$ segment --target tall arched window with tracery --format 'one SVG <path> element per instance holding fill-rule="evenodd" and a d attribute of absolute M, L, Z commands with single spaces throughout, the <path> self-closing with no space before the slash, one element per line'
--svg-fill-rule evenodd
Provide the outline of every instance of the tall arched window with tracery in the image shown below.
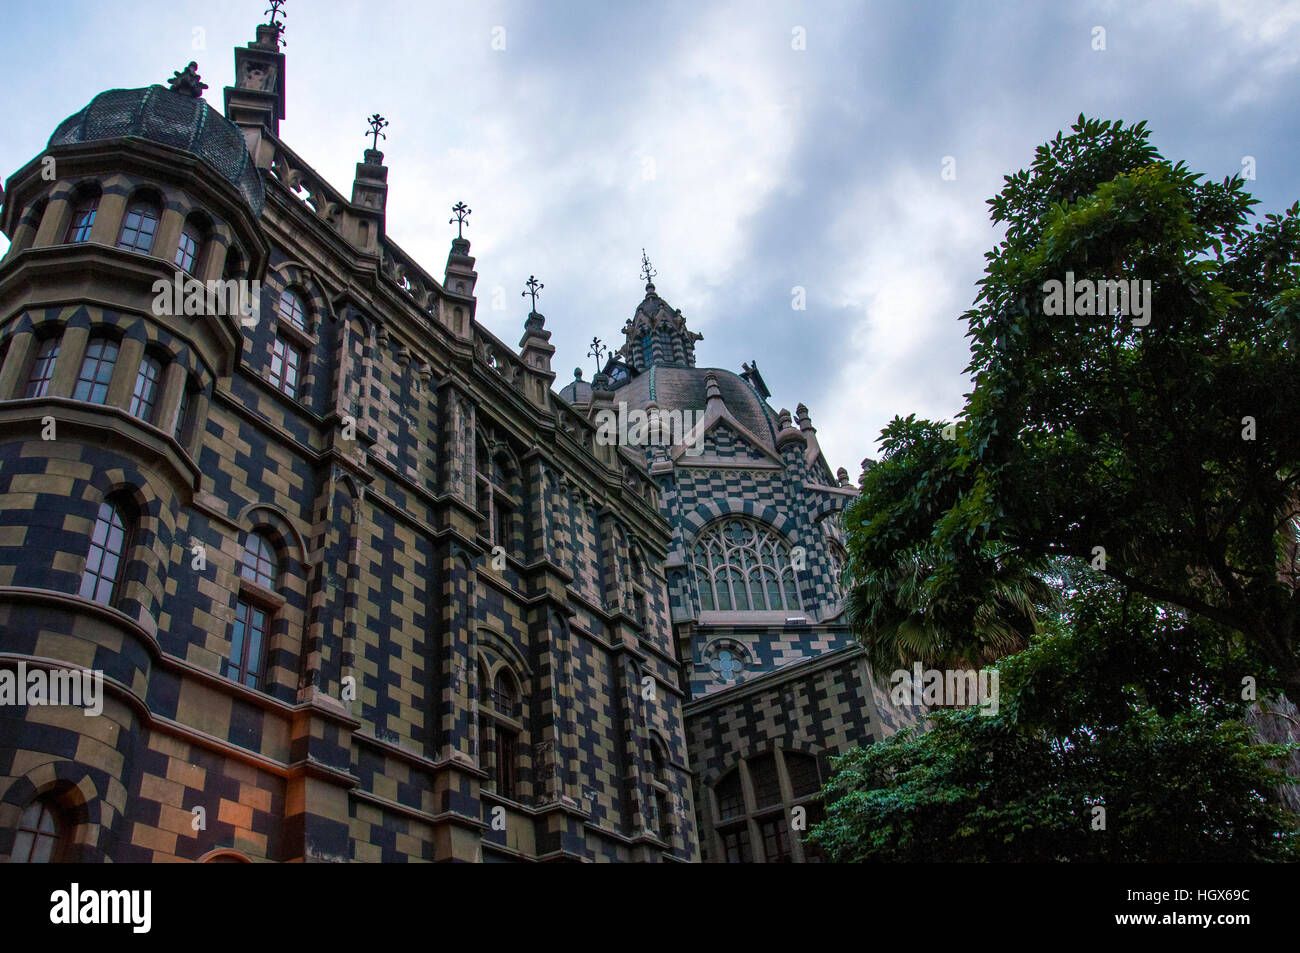
<path fill-rule="evenodd" d="M 691 549 L 701 611 L 796 611 L 802 609 L 795 569 L 792 565 L 790 547 L 772 526 L 750 518 L 731 516 L 715 522 L 701 531 Z"/>

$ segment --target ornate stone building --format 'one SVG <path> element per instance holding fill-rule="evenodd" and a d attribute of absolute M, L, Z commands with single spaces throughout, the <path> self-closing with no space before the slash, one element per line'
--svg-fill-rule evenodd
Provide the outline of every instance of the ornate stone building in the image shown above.
<path fill-rule="evenodd" d="M 15 860 L 592 860 L 804 859 L 791 809 L 810 808 L 829 755 L 887 732 L 860 652 L 838 619 L 839 509 L 855 491 L 823 461 L 808 414 L 774 414 L 756 366 L 742 376 L 694 367 L 694 336 L 649 285 L 618 354 L 593 381 L 553 393 L 552 347 L 542 314 L 528 313 L 517 352 L 475 322 L 475 263 L 464 237 L 454 238 L 441 278 L 426 272 L 386 234 L 387 170 L 378 149 L 365 150 L 348 198 L 281 141 L 286 63 L 275 24 L 234 54 L 236 85 L 224 88 L 224 115 L 207 104 L 193 63 L 164 86 L 106 91 L 57 126 L 45 149 L 5 182 L 0 224 L 12 244 L 0 264 L 0 672 L 103 673 L 102 714 L 63 704 L 0 704 L 0 856 Z M 702 410 L 701 456 L 679 446 L 617 446 L 598 438 L 597 412 L 621 402 L 647 410 Z"/>

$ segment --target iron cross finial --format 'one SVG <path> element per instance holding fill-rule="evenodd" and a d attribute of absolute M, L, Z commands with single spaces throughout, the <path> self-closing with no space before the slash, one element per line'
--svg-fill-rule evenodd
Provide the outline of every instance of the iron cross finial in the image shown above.
<path fill-rule="evenodd" d="M 591 345 L 587 356 L 594 356 L 596 360 L 596 373 L 599 374 L 601 369 L 601 363 L 602 355 L 610 350 L 602 343 L 598 337 L 593 337 Z"/>
<path fill-rule="evenodd" d="M 643 246 L 643 253 L 641 275 L 646 282 L 650 283 L 657 273 L 652 267 L 645 250 Z"/>
<path fill-rule="evenodd" d="M 281 8 L 285 5 L 286 0 L 269 0 L 271 6 L 263 13 L 269 13 L 271 16 L 268 25 L 274 27 L 278 32 L 283 30 L 285 25 L 283 20 L 279 20 L 276 18 L 284 16 L 284 12 Z"/>
<path fill-rule="evenodd" d="M 386 138 L 386 135 L 381 130 L 389 124 L 378 112 L 367 120 L 368 124 L 371 128 L 367 135 L 372 136 L 372 150 L 377 151 L 377 143 L 379 138 Z"/>
<path fill-rule="evenodd" d="M 544 285 L 536 280 L 535 276 L 530 276 L 526 283 L 527 290 L 521 292 L 521 296 L 531 296 L 532 300 L 532 305 L 531 310 L 536 313 L 536 301 L 538 293 L 544 288 Z"/>
<path fill-rule="evenodd" d="M 467 223 L 468 216 L 473 212 L 463 201 L 457 203 L 452 209 L 455 218 L 449 220 L 449 224 L 455 222 L 458 226 L 458 238 L 463 238 L 463 228 Z"/>

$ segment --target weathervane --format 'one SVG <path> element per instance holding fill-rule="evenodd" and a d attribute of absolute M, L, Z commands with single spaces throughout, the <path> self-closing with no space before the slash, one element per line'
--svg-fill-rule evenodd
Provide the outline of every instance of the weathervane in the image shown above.
<path fill-rule="evenodd" d="M 644 248 L 643 253 L 641 275 L 648 285 L 658 273 L 652 267 Z"/>
<path fill-rule="evenodd" d="M 382 138 L 386 139 L 386 135 L 381 130 L 389 124 L 378 112 L 371 117 L 367 121 L 371 128 L 367 135 L 372 135 L 372 151 L 378 151 L 377 146 L 378 139 Z"/>
<path fill-rule="evenodd" d="M 458 239 L 463 238 L 463 227 L 467 224 L 467 220 L 472 211 L 463 201 L 457 203 L 452 209 L 455 218 L 449 220 L 449 224 L 455 222 L 458 226 Z"/>
<path fill-rule="evenodd" d="M 545 286 L 536 280 L 535 276 L 531 275 L 526 284 L 527 291 L 521 292 L 521 296 L 531 296 L 532 300 L 532 305 L 531 310 L 536 313 L 536 301 L 537 295 Z"/>
<path fill-rule="evenodd" d="M 596 360 L 596 373 L 599 375 L 602 355 L 607 353 L 609 349 L 602 343 L 598 337 L 593 337 L 591 345 L 587 356 L 594 356 Z"/>

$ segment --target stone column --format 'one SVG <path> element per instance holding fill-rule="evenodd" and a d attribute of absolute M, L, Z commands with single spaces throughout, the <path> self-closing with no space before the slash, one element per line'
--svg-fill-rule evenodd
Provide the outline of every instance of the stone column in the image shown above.
<path fill-rule="evenodd" d="M 72 206 L 69 195 L 52 198 L 46 208 L 32 244 L 39 247 L 61 244 L 65 236 L 72 213 Z M 17 245 L 19 232 L 16 231 L 14 244 Z"/>
<path fill-rule="evenodd" d="M 28 366 L 35 341 L 35 335 L 30 331 L 22 331 L 13 336 L 2 367 L 0 367 L 0 400 L 18 398 L 23 396 L 20 389 L 25 385 L 24 374 Z"/>
<path fill-rule="evenodd" d="M 64 331 L 48 392 L 50 396 L 71 397 L 85 352 L 89 334 L 89 328 L 77 326 L 68 328 Z"/>
<path fill-rule="evenodd" d="M 187 374 L 183 365 L 176 361 L 171 361 L 164 371 L 161 394 L 155 419 L 158 427 L 169 434 L 174 434 L 180 422 L 175 418 L 180 406 L 181 396 L 186 385 Z"/>
<path fill-rule="evenodd" d="M 105 400 L 105 405 L 118 407 L 124 410 L 129 410 L 134 386 L 144 354 L 144 343 L 131 337 L 121 342 Z"/>
<path fill-rule="evenodd" d="M 111 246 L 116 244 L 125 213 L 127 200 L 126 196 L 116 193 L 105 193 L 100 199 L 96 215 L 90 233 L 88 241 Z"/>

